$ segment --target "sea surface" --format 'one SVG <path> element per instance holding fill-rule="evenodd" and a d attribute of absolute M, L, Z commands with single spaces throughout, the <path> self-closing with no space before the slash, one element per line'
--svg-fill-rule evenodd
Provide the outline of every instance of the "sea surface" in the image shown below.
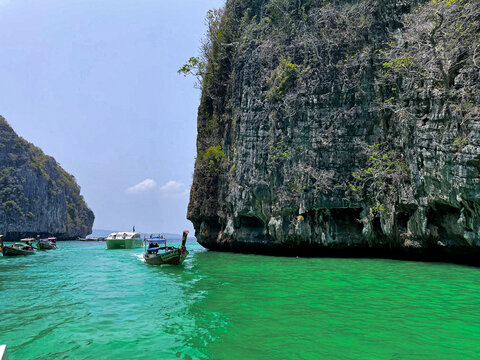
<path fill-rule="evenodd" d="M 107 250 L 104 242 L 59 242 L 59 250 L 43 252 L 31 257 L 0 258 L 0 344 L 7 343 L 10 360 L 43 359 L 356 359 L 423 360 L 428 359 L 480 359 L 480 268 L 449 264 L 366 259 L 291 258 L 209 252 L 196 243 L 188 243 L 190 255 L 182 266 L 148 266 L 141 261 L 142 249 L 126 250 Z"/>

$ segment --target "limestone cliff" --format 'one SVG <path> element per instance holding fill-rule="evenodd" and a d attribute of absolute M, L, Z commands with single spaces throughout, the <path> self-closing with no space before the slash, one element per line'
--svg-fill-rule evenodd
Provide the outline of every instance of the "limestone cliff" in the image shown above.
<path fill-rule="evenodd" d="M 44 154 L 41 150 L 17 135 L 3 117 L 0 118 L 0 232 L 5 235 L 7 241 L 17 240 L 21 237 L 33 237 L 39 234 L 43 236 L 56 236 L 60 239 L 72 239 L 88 235 L 91 231 L 94 219 L 94 214 L 87 206 L 83 198 L 80 194 L 80 188 L 76 183 L 74 177 L 61 168 L 53 158 Z"/>
<path fill-rule="evenodd" d="M 228 0 L 221 20 L 211 32 L 207 66 L 203 75 L 201 103 L 198 114 L 197 156 L 188 214 L 195 227 L 197 240 L 209 249 L 312 255 L 346 254 L 350 255 L 444 257 L 450 259 L 479 259 L 480 249 L 480 3 L 475 0 L 342 0 L 322 1 L 300 0 Z"/>

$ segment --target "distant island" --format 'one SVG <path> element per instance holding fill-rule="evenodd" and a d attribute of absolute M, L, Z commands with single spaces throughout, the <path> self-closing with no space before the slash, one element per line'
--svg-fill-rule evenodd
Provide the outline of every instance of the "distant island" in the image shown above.
<path fill-rule="evenodd" d="M 0 231 L 7 241 L 15 241 L 22 237 L 34 237 L 38 234 L 42 236 L 56 236 L 59 240 L 74 239 L 80 237 L 84 237 L 91 232 L 94 220 L 94 213 L 88 207 L 73 176 L 65 171 L 53 158 L 44 154 L 42 150 L 18 136 L 4 118 L 0 116 Z"/>

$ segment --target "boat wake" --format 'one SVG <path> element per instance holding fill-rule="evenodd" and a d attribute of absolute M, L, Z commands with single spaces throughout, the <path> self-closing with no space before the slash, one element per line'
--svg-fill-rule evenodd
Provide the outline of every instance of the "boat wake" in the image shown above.
<path fill-rule="evenodd" d="M 136 257 L 138 260 L 144 263 L 145 263 L 145 261 L 143 257 L 143 253 L 141 254 L 132 254 L 132 256 Z"/>

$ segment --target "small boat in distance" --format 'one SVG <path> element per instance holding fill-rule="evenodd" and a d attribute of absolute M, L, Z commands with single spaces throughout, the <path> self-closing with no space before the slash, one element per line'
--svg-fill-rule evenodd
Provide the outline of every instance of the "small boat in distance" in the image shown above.
<path fill-rule="evenodd" d="M 56 237 L 50 237 L 46 239 L 40 239 L 38 236 L 37 247 L 40 250 L 46 250 L 57 249 L 56 241 Z"/>
<path fill-rule="evenodd" d="M 107 249 L 129 249 L 138 248 L 143 246 L 141 237 L 141 233 L 137 232 L 116 232 L 110 234 L 106 239 Z"/>
<path fill-rule="evenodd" d="M 32 243 L 35 240 L 32 238 L 21 239 L 21 241 L 25 243 L 17 243 L 10 245 L 5 245 L 3 242 L 3 235 L 0 235 L 0 248 L 1 246 L 3 256 L 12 256 L 33 255 L 36 253 Z"/>
<path fill-rule="evenodd" d="M 100 241 L 104 241 L 107 239 L 104 237 L 93 237 L 89 238 L 86 238 L 78 239 L 78 241 L 93 241 L 91 242 L 95 241 L 99 242 Z"/>
<path fill-rule="evenodd" d="M 166 239 L 162 236 L 154 237 L 151 235 L 149 239 L 144 239 L 145 245 L 145 251 L 143 256 L 146 263 L 152 265 L 160 265 L 165 264 L 178 265 L 182 264 L 189 252 L 186 248 L 186 242 L 187 236 L 189 232 L 186 229 L 183 233 L 182 242 L 181 246 L 177 248 L 171 246 L 167 246 Z M 164 246 L 160 245 L 164 244 Z"/>

